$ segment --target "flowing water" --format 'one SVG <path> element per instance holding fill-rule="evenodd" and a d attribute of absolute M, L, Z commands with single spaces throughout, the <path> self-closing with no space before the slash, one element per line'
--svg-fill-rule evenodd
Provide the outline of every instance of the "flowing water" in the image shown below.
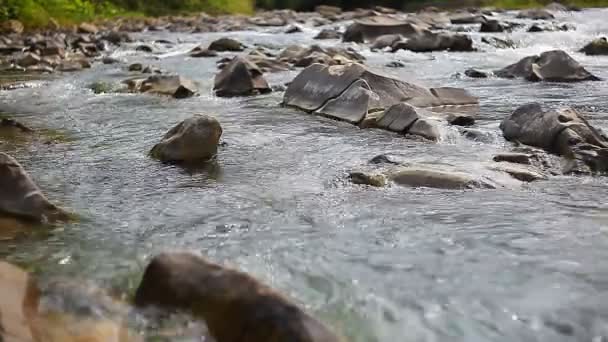
<path fill-rule="evenodd" d="M 284 35 L 276 30 L 203 34 L 152 32 L 136 36 L 143 40 L 165 39 L 179 43 L 171 47 L 154 45 L 164 53 L 156 57 L 134 52 L 135 44 L 120 48 L 113 55 L 131 62 L 144 62 L 201 82 L 201 96 L 183 100 L 137 94 L 94 94 L 86 87 L 96 80 L 117 81 L 127 78 L 123 66 L 97 64 L 89 70 L 35 83 L 35 87 L 0 92 L 0 108 L 33 127 L 46 127 L 68 137 L 52 145 L 20 145 L 9 148 L 49 196 L 81 217 L 79 221 L 46 233 L 0 242 L 0 257 L 31 266 L 42 278 L 59 275 L 86 278 L 103 286 L 134 287 L 148 257 L 165 250 L 193 250 L 217 261 L 234 264 L 293 297 L 325 321 L 356 341 L 602 341 L 608 339 L 608 238 L 608 181 L 602 177 L 557 176 L 514 189 L 463 191 L 393 187 L 379 189 L 349 185 L 344 176 L 380 153 L 396 154 L 409 161 L 452 164 L 475 172 L 497 152 L 510 150 L 497 128 L 501 120 L 518 106 L 535 100 L 550 105 L 569 105 L 585 111 L 595 126 L 608 129 L 608 81 L 571 84 L 529 83 L 522 80 L 472 79 L 456 75 L 469 67 L 499 69 L 526 56 L 557 48 L 565 50 L 597 76 L 608 79 L 608 57 L 590 57 L 577 52 L 589 40 L 608 33 L 608 9 L 558 15 L 558 21 L 573 23 L 578 29 L 567 32 L 497 34 L 515 39 L 517 49 L 497 50 L 484 45 L 485 53 L 374 53 L 360 45 L 368 65 L 400 78 L 428 86 L 462 86 L 481 99 L 477 128 L 489 133 L 485 143 L 464 139 L 455 128 L 446 128 L 446 138 L 436 144 L 413 141 L 385 131 L 359 129 L 350 125 L 280 107 L 282 92 L 250 98 L 221 99 L 211 95 L 216 59 L 189 59 L 182 53 L 226 35 L 250 44 L 270 44 L 280 47 L 293 43 L 335 45 L 338 41 L 315 41 L 311 38 L 321 29 L 306 27 L 302 33 Z M 146 153 L 172 125 L 196 113 L 215 115 L 224 127 L 223 142 L 216 165 L 194 170 L 162 164 L 149 158 Z M 270 84 L 288 83 L 298 72 L 267 74 Z M 405 69 L 390 69 L 383 66 L 394 59 L 405 63 Z M 483 34 L 470 33 L 478 43 Z"/>

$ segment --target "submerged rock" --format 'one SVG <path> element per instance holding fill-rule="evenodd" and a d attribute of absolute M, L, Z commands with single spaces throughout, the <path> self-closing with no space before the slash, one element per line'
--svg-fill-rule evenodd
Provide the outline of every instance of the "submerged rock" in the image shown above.
<path fill-rule="evenodd" d="M 492 46 L 496 48 L 501 49 L 513 48 L 515 47 L 515 43 L 511 40 L 506 39 L 502 39 L 495 37 L 482 37 L 482 42 Z"/>
<path fill-rule="evenodd" d="M 540 171 L 533 167 L 529 165 L 525 165 L 507 162 L 502 162 L 491 166 L 488 168 L 491 170 L 507 173 L 514 178 L 520 181 L 525 182 L 531 182 L 539 180 L 544 180 L 548 177 Z"/>
<path fill-rule="evenodd" d="M 188 311 L 204 319 L 213 338 L 219 342 L 235 342 L 242 341 L 244 335 L 248 341 L 338 342 L 342 340 L 325 326 L 284 297 L 247 274 L 215 264 L 195 255 L 183 253 L 160 254 L 152 260 L 146 269 L 135 297 L 135 303 L 139 306 L 154 306 L 171 310 L 175 309 Z"/>
<path fill-rule="evenodd" d="M 243 96 L 247 96 L 268 93 L 272 91 L 258 66 L 245 58 L 241 57 L 235 57 L 232 61 L 225 66 L 215 77 L 214 84 L 214 90 L 217 96 L 224 97 Z"/>
<path fill-rule="evenodd" d="M 494 72 L 496 76 L 504 78 L 512 78 L 521 77 L 527 80 L 532 81 L 568 82 L 591 81 L 601 80 L 589 72 L 566 53 L 560 50 L 543 52 L 540 56 L 528 56 L 516 63 Z"/>
<path fill-rule="evenodd" d="M 193 117 L 185 120 L 174 127 L 164 135 L 160 143 L 156 144 L 152 149 L 150 153 L 151 156 L 164 162 L 188 162 L 205 161 L 212 158 L 216 155 L 220 138 L 223 132 L 220 124 L 215 118 L 204 115 L 196 115 Z"/>
<path fill-rule="evenodd" d="M 593 127 L 589 124 L 579 112 L 570 108 L 551 110 L 545 110 L 539 103 L 532 103 L 519 108 L 508 117 L 504 119 L 500 126 L 505 138 L 510 141 L 515 141 L 527 145 L 541 148 L 551 153 L 555 153 L 573 161 L 579 161 L 591 172 L 603 172 L 608 171 L 608 141 Z"/>
<path fill-rule="evenodd" d="M 495 33 L 504 32 L 506 29 L 506 27 L 502 25 L 499 21 L 495 20 L 488 20 L 481 23 L 480 32 L 485 33 Z"/>
<path fill-rule="evenodd" d="M 190 57 L 198 58 L 205 57 L 217 57 L 218 53 L 217 52 L 201 46 L 198 46 L 190 51 Z"/>
<path fill-rule="evenodd" d="M 602 37 L 594 40 L 583 47 L 583 48 L 579 51 L 584 53 L 587 55 L 608 55 L 608 40 L 606 37 Z"/>
<path fill-rule="evenodd" d="M 429 107 L 447 105 L 461 105 L 477 103 L 477 99 L 468 95 L 465 91 L 454 88 L 435 88 L 429 89 L 395 79 L 378 73 L 358 64 L 352 64 L 328 67 L 320 64 L 314 64 L 302 71 L 290 84 L 284 96 L 283 104 L 298 108 L 306 111 L 355 124 L 359 124 L 370 112 L 381 111 L 401 102 L 405 102 L 418 107 Z"/>
<path fill-rule="evenodd" d="M 491 75 L 489 73 L 475 69 L 471 68 L 469 69 L 468 69 L 463 73 L 467 76 L 473 78 L 487 78 Z"/>
<path fill-rule="evenodd" d="M 398 185 L 414 187 L 423 187 L 447 189 L 461 189 L 484 188 L 495 188 L 491 184 L 480 179 L 464 173 L 439 170 L 423 167 L 403 167 L 397 169 L 389 174 L 389 179 Z"/>
<path fill-rule="evenodd" d="M 40 223 L 51 223 L 57 221 L 68 219 L 68 214 L 64 211 L 49 201 L 22 166 L 12 157 L 4 153 L 0 153 L 0 187 L 2 190 L 0 193 L 0 213 L 25 219 Z"/>
<path fill-rule="evenodd" d="M 377 187 L 383 187 L 387 185 L 387 181 L 384 175 L 380 174 L 371 174 L 363 172 L 350 172 L 349 177 L 350 181 L 354 184 L 361 185 L 367 185 Z"/>

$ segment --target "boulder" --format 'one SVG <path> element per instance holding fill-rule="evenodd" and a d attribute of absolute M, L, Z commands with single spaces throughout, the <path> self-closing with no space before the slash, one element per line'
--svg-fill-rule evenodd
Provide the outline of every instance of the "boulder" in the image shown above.
<path fill-rule="evenodd" d="M 461 189 L 484 188 L 494 188 L 494 186 L 480 179 L 474 177 L 465 173 L 448 171 L 416 166 L 402 167 L 390 172 L 388 176 L 390 180 L 399 185 L 414 187 L 422 187 L 446 189 Z"/>
<path fill-rule="evenodd" d="M 153 75 L 142 81 L 137 90 L 140 92 L 147 93 L 171 96 L 178 99 L 191 97 L 198 93 L 198 87 L 196 82 L 177 75 Z"/>
<path fill-rule="evenodd" d="M 460 14 L 455 15 L 450 18 L 451 23 L 456 25 L 461 24 L 477 24 L 482 23 L 482 24 L 487 22 L 487 18 L 485 16 L 477 14 L 464 13 L 460 13 Z"/>
<path fill-rule="evenodd" d="M 402 133 L 406 133 L 411 126 L 420 118 L 416 109 L 416 108 L 406 103 L 398 103 L 388 108 L 377 121 L 377 127 L 385 129 L 390 131 Z"/>
<path fill-rule="evenodd" d="M 321 47 L 318 45 L 314 45 L 308 48 L 302 46 L 294 45 L 288 47 L 282 51 L 278 57 L 281 60 L 292 64 L 297 67 L 307 67 L 315 63 L 327 65 L 340 65 L 355 62 L 363 62 L 366 58 L 350 48 L 332 47 Z"/>
<path fill-rule="evenodd" d="M 340 31 L 333 29 L 324 29 L 318 33 L 318 34 L 313 38 L 318 40 L 335 39 L 339 39 L 342 37 L 342 33 Z"/>
<path fill-rule="evenodd" d="M 494 72 L 496 76 L 504 78 L 512 78 L 521 77 L 531 81 L 569 82 L 588 81 L 596 81 L 600 79 L 590 73 L 583 67 L 566 53 L 560 50 L 543 52 L 540 56 L 532 56 L 526 57 L 518 62 L 500 70 Z"/>
<path fill-rule="evenodd" d="M 569 108 L 546 110 L 538 103 L 532 103 L 521 107 L 516 110 L 508 117 L 504 119 L 500 126 L 505 139 L 540 148 L 552 153 L 566 157 L 567 159 L 581 161 L 591 172 L 603 172 L 608 170 L 608 143 L 601 133 L 591 126 L 580 113 L 573 109 Z"/>
<path fill-rule="evenodd" d="M 471 126 L 475 124 L 475 119 L 473 115 L 462 113 L 451 113 L 447 115 L 446 119 L 450 125 L 461 126 L 468 127 L 466 126 Z"/>
<path fill-rule="evenodd" d="M 423 30 L 415 34 L 411 35 L 405 40 L 396 42 L 392 47 L 392 51 L 395 52 L 402 49 L 416 52 L 449 51 L 461 51 L 466 52 L 471 51 L 475 51 L 471 38 L 465 35 L 432 32 L 428 30 Z"/>
<path fill-rule="evenodd" d="M 408 130 L 407 129 L 406 135 L 411 135 L 421 137 L 428 140 L 434 141 L 438 141 L 441 137 L 440 132 L 436 121 L 425 118 L 420 118 L 414 122 Z"/>
<path fill-rule="evenodd" d="M 52 203 L 43 195 L 41 190 L 34 182 L 22 166 L 12 157 L 4 153 L 0 153 L 0 179 L 2 192 L 0 192 L 0 213 L 25 219 L 40 223 L 51 223 L 60 220 L 68 220 L 68 214 L 64 211 Z"/>
<path fill-rule="evenodd" d="M 498 162 L 506 162 L 510 163 L 519 164 L 530 165 L 531 161 L 532 155 L 527 153 L 502 153 L 498 154 L 493 157 L 493 161 Z"/>
<path fill-rule="evenodd" d="M 299 33 L 303 32 L 301 28 L 299 26 L 295 25 L 291 25 L 285 29 L 284 33 L 287 34 Z"/>
<path fill-rule="evenodd" d="M 135 303 L 139 306 L 154 306 L 170 310 L 184 310 L 204 319 L 214 340 L 221 342 L 233 342 L 246 341 L 338 342 L 342 340 L 321 323 L 309 315 L 286 298 L 247 274 L 212 263 L 199 256 L 183 253 L 160 254 L 152 260 L 146 269 L 135 297 Z"/>
<path fill-rule="evenodd" d="M 206 161 L 213 158 L 217 153 L 218 144 L 223 131 L 221 125 L 215 118 L 204 115 L 196 115 L 193 117 L 185 120 L 174 127 L 164 135 L 160 143 L 156 144 L 150 152 L 151 156 L 164 162 L 187 162 Z"/>
<path fill-rule="evenodd" d="M 211 57 L 217 57 L 218 53 L 217 52 L 201 46 L 198 46 L 190 51 L 190 57 L 199 58 L 206 57 L 204 58 Z"/>
<path fill-rule="evenodd" d="M 583 48 L 579 51 L 584 53 L 587 55 L 608 55 L 608 40 L 606 37 L 602 37 L 594 40 L 583 47 Z"/>
<path fill-rule="evenodd" d="M 377 187 L 383 187 L 386 185 L 387 181 L 384 175 L 380 174 L 374 174 L 362 172 L 352 172 L 348 174 L 350 180 L 353 184 L 362 185 L 367 185 Z"/>
<path fill-rule="evenodd" d="M 96 34 L 99 30 L 95 25 L 88 23 L 83 23 L 78 26 L 78 33 L 89 34 Z"/>
<path fill-rule="evenodd" d="M 238 41 L 234 39 L 228 38 L 221 38 L 214 41 L 209 45 L 208 50 L 220 52 L 224 52 L 228 51 L 233 52 L 239 52 L 244 50 L 244 45 Z"/>
<path fill-rule="evenodd" d="M 375 16 L 357 20 L 347 28 L 342 41 L 349 42 L 358 42 L 360 43 L 372 41 L 381 36 L 391 34 L 397 34 L 406 37 L 414 34 L 418 32 L 422 29 L 416 25 L 406 21 L 400 20 L 385 16 Z"/>
<path fill-rule="evenodd" d="M 481 71 L 476 69 L 471 68 L 469 69 L 468 69 L 464 72 L 466 76 L 473 78 L 487 78 L 490 76 L 489 73 Z"/>
<path fill-rule="evenodd" d="M 215 76 L 214 85 L 214 90 L 217 96 L 224 97 L 245 96 L 268 93 L 271 89 L 258 66 L 247 59 L 242 57 L 236 57 L 228 64 Z"/>
<path fill-rule="evenodd" d="M 406 102 L 417 107 L 430 107 L 446 105 L 461 105 L 478 103 L 477 99 L 469 95 L 465 91 L 454 88 L 438 88 L 428 89 L 383 75 L 369 69 L 359 64 L 354 63 L 349 65 L 326 66 L 319 64 L 314 64 L 302 71 L 290 84 L 285 93 L 283 103 L 288 106 L 295 107 L 313 113 L 322 115 L 356 124 L 360 123 L 368 113 L 380 111 L 402 102 Z"/>
<path fill-rule="evenodd" d="M 484 22 L 482 22 L 479 33 L 480 32 L 485 33 L 493 33 L 504 32 L 505 28 L 499 21 L 495 20 L 488 20 Z"/>
<path fill-rule="evenodd" d="M 314 10 L 318 13 L 325 17 L 331 17 L 339 15 L 342 13 L 342 9 L 340 7 L 324 5 L 317 5 Z"/>
<path fill-rule="evenodd" d="M 520 181 L 525 182 L 531 182 L 539 180 L 544 180 L 548 177 L 539 170 L 529 165 L 523 165 L 514 163 L 504 162 L 500 163 L 496 164 L 489 167 L 490 170 L 502 172 L 509 174 L 512 177 Z"/>
<path fill-rule="evenodd" d="M 552 15 L 549 11 L 542 9 L 532 9 L 530 10 L 525 10 L 520 12 L 517 16 L 517 18 L 521 19 L 542 20 L 550 20 L 555 18 L 553 14 Z"/>

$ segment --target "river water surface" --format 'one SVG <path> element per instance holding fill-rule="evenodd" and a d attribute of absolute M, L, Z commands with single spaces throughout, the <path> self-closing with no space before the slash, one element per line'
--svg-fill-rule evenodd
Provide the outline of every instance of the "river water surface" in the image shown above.
<path fill-rule="evenodd" d="M 13 146 L 10 151 L 26 168 L 51 199 L 81 216 L 80 221 L 43 234 L 0 243 L 0 256 L 17 263 L 28 264 L 43 278 L 58 275 L 86 278 L 106 287 L 134 288 L 148 257 L 165 250 L 190 250 L 244 269 L 284 292 L 355 341 L 604 341 L 608 340 L 608 180 L 603 177 L 557 176 L 514 189 L 463 191 L 393 187 L 378 189 L 352 185 L 345 181 L 346 174 L 380 153 L 392 153 L 412 162 L 453 164 L 472 172 L 498 152 L 510 150 L 497 127 L 502 119 L 517 107 L 530 101 L 572 106 L 586 113 L 596 127 L 608 128 L 608 81 L 571 84 L 529 83 L 522 80 L 472 79 L 456 75 L 471 67 L 496 70 L 530 55 L 557 48 L 565 50 L 597 76 L 608 79 L 608 57 L 590 57 L 577 52 L 587 41 L 608 33 L 608 9 L 558 15 L 558 21 L 575 24 L 576 31 L 540 33 L 516 32 L 504 35 L 517 41 L 518 49 L 499 50 L 479 44 L 486 52 L 466 53 L 373 53 L 365 46 L 358 47 L 371 67 L 420 85 L 463 87 L 481 99 L 477 128 L 489 133 L 486 142 L 467 140 L 454 128 L 447 128 L 446 138 L 435 144 L 409 140 L 382 130 L 360 130 L 354 126 L 280 107 L 282 92 L 249 98 L 221 99 L 211 95 L 217 59 L 189 59 L 182 53 L 225 35 L 251 45 L 264 43 L 282 47 L 292 44 L 337 45 L 337 41 L 313 41 L 320 28 L 304 27 L 304 32 L 287 35 L 276 30 L 202 34 L 155 32 L 137 34 L 142 41 L 165 39 L 179 43 L 172 46 L 155 45 L 161 58 L 134 52 L 135 44 L 115 50 L 114 57 L 154 65 L 201 82 L 201 97 L 179 100 L 139 94 L 94 94 L 86 87 L 96 80 L 125 80 L 124 66 L 97 64 L 90 70 L 36 83 L 34 87 L 0 93 L 0 108 L 33 127 L 47 127 L 70 137 L 57 144 Z M 215 115 L 224 127 L 223 142 L 217 164 L 201 170 L 188 170 L 151 160 L 146 153 L 172 125 L 196 113 Z M 291 81 L 298 71 L 266 75 L 272 85 Z M 394 59 L 405 63 L 405 68 L 390 69 L 383 66 Z M 470 33 L 478 44 L 483 35 Z"/>

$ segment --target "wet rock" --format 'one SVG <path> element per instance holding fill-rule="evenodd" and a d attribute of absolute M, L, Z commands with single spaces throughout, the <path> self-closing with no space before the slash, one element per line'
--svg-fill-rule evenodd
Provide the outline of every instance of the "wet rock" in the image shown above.
<path fill-rule="evenodd" d="M 466 52 L 471 51 L 475 51 L 471 38 L 465 35 L 441 33 L 436 33 L 428 30 L 424 30 L 411 36 L 406 40 L 396 42 L 392 47 L 392 51 L 395 52 L 402 49 L 416 52 L 449 51 L 462 51 Z"/>
<path fill-rule="evenodd" d="M 348 175 L 350 180 L 353 184 L 362 185 L 367 185 L 377 187 L 383 187 L 386 185 L 387 181 L 384 175 L 378 174 L 373 174 L 361 172 L 352 172 Z"/>
<path fill-rule="evenodd" d="M 290 46 L 283 50 L 278 57 L 281 60 L 292 64 L 297 67 L 307 67 L 315 63 L 327 65 L 342 65 L 354 62 L 362 62 L 366 59 L 351 48 L 329 47 L 326 48 L 315 45 L 308 48 L 296 45 Z"/>
<path fill-rule="evenodd" d="M 403 101 L 419 107 L 428 107 L 452 104 L 468 104 L 477 103 L 477 99 L 455 88 L 438 88 L 428 89 L 394 79 L 370 70 L 359 64 L 350 64 L 342 66 L 332 66 L 328 67 L 320 64 L 313 64 L 300 73 L 290 84 L 284 96 L 283 103 L 288 106 L 296 107 L 306 111 L 357 124 L 361 122 L 370 111 L 376 111 L 388 108 Z"/>
<path fill-rule="evenodd" d="M 79 33 L 88 34 L 96 34 L 99 30 L 95 25 L 88 23 L 83 23 L 78 26 L 78 31 Z"/>
<path fill-rule="evenodd" d="M 495 141 L 496 140 L 494 136 L 489 132 L 476 129 L 474 129 L 468 128 L 461 131 L 462 135 L 467 139 L 479 142 L 487 143 L 491 143 Z"/>
<path fill-rule="evenodd" d="M 385 35 L 394 34 L 401 35 L 405 37 L 418 33 L 422 29 L 414 24 L 404 21 L 385 16 L 376 16 L 357 20 L 347 28 L 342 41 L 349 42 L 358 42 L 360 43 L 373 41 L 378 37 Z"/>
<path fill-rule="evenodd" d="M 300 27 L 295 25 L 290 25 L 292 26 L 287 27 L 284 32 L 286 34 L 300 33 L 303 32 L 301 28 Z"/>
<path fill-rule="evenodd" d="M 385 154 L 381 154 L 381 155 L 376 156 L 369 161 L 370 164 L 391 164 L 396 165 L 400 164 L 400 163 L 389 156 Z"/>
<path fill-rule="evenodd" d="M 339 39 L 342 37 L 342 33 L 337 30 L 333 29 L 324 29 L 320 32 L 313 38 L 319 40 L 335 39 Z"/>
<path fill-rule="evenodd" d="M 153 75 L 142 81 L 138 88 L 134 90 L 144 93 L 146 93 L 171 96 L 177 99 L 191 97 L 198 93 L 198 87 L 196 82 L 177 75 Z"/>
<path fill-rule="evenodd" d="M 215 118 L 204 115 L 197 115 L 193 117 L 185 120 L 167 132 L 160 142 L 153 147 L 150 153 L 151 156 L 164 162 L 189 162 L 206 161 L 213 158 L 217 153 L 219 141 L 223 131 L 221 125 Z"/>
<path fill-rule="evenodd" d="M 538 32 L 542 32 L 546 30 L 542 28 L 539 25 L 535 24 L 528 29 L 528 32 L 533 33 Z"/>
<path fill-rule="evenodd" d="M 460 113 L 450 113 L 446 118 L 448 122 L 450 125 L 461 126 L 468 127 L 466 126 L 471 126 L 475 124 L 475 119 L 472 115 L 468 114 Z"/>
<path fill-rule="evenodd" d="M 340 7 L 324 5 L 319 5 L 315 7 L 315 11 L 325 17 L 333 17 L 341 14 L 342 13 L 342 9 Z"/>
<path fill-rule="evenodd" d="M 129 64 L 128 70 L 132 72 L 140 72 L 142 71 L 144 67 L 143 64 L 139 63 L 134 63 L 130 65 Z"/>
<path fill-rule="evenodd" d="M 530 165 L 531 163 L 531 156 L 530 154 L 522 153 L 502 153 L 493 157 L 494 162 L 507 162 L 511 163 L 520 164 Z"/>
<path fill-rule="evenodd" d="M 465 71 L 465 75 L 472 78 L 488 78 L 489 76 L 489 74 L 485 72 L 477 70 L 477 69 L 470 68 Z"/>
<path fill-rule="evenodd" d="M 66 212 L 50 202 L 44 195 L 25 170 L 14 158 L 4 153 L 0 153 L 0 178 L 2 191 L 0 194 L 0 212 L 7 215 L 19 217 L 41 223 L 54 222 L 58 220 L 67 220 L 68 216 Z"/>
<path fill-rule="evenodd" d="M 225 66 L 215 78 L 214 83 L 214 90 L 217 96 L 223 97 L 242 96 L 247 96 L 268 93 L 271 89 L 258 66 L 245 58 L 241 57 L 235 57 L 229 64 Z"/>
<path fill-rule="evenodd" d="M 608 55 L 608 40 L 606 37 L 602 37 L 594 40 L 583 47 L 583 48 L 579 51 L 584 53 L 587 55 Z"/>
<path fill-rule="evenodd" d="M 404 133 L 420 118 L 416 109 L 412 106 L 406 103 L 398 103 L 388 108 L 378 120 L 377 127 L 395 132 Z"/>
<path fill-rule="evenodd" d="M 488 20 L 484 22 L 483 21 L 480 28 L 480 32 L 485 33 L 495 33 L 504 32 L 505 28 L 499 21 L 495 20 Z"/>
<path fill-rule="evenodd" d="M 185 310 L 205 319 L 212 337 L 218 342 L 234 342 L 241 341 L 243 336 L 252 341 L 278 341 L 337 342 L 341 340 L 326 327 L 299 308 L 284 297 L 247 274 L 215 264 L 195 255 L 182 253 L 160 254 L 153 259 L 147 268 L 135 297 L 135 302 L 139 307 L 152 305 L 167 309 Z"/>
<path fill-rule="evenodd" d="M 26 53 L 23 57 L 19 59 L 17 63 L 18 65 L 23 67 L 27 67 L 39 64 L 41 62 L 41 58 L 38 54 L 32 53 Z"/>
<path fill-rule="evenodd" d="M 506 162 L 502 162 L 492 166 L 488 168 L 495 171 L 504 172 L 516 179 L 523 182 L 530 182 L 547 179 L 547 178 L 543 173 L 536 169 L 531 166 L 528 166 Z"/>
<path fill-rule="evenodd" d="M 392 61 L 385 64 L 386 67 L 393 68 L 403 68 L 407 65 L 406 64 L 400 61 Z"/>
<path fill-rule="evenodd" d="M 388 47 L 391 47 L 396 43 L 402 40 L 402 36 L 398 34 L 391 34 L 387 35 L 383 35 L 376 38 L 373 43 L 371 47 L 372 50 L 380 50 L 384 49 Z"/>
<path fill-rule="evenodd" d="M 390 180 L 399 185 L 414 187 L 422 187 L 446 189 L 461 189 L 484 188 L 491 188 L 495 187 L 488 183 L 464 173 L 447 171 L 441 170 L 437 170 L 425 167 L 411 166 L 413 167 L 403 167 L 391 172 L 388 176 Z"/>
<path fill-rule="evenodd" d="M 502 122 L 500 126 L 505 139 L 540 148 L 552 153 L 563 156 L 568 159 L 578 161 L 585 165 L 590 172 L 605 172 L 608 168 L 608 143 L 604 137 L 581 116 L 576 110 L 568 108 L 553 110 L 545 110 L 538 102 L 520 107 Z"/>
<path fill-rule="evenodd" d="M 118 64 L 122 61 L 116 58 L 107 56 L 102 58 L 102 63 L 107 65 L 114 64 Z"/>
<path fill-rule="evenodd" d="M 588 81 L 595 81 L 600 79 L 590 73 L 583 67 L 566 53 L 560 50 L 543 52 L 540 56 L 529 56 L 514 64 L 495 72 L 496 77 L 509 78 L 521 77 L 531 81 L 569 82 Z"/>
<path fill-rule="evenodd" d="M 238 41 L 230 38 L 221 38 L 215 41 L 214 41 L 209 45 L 208 49 L 213 51 L 222 52 L 230 51 L 231 52 L 239 52 L 244 50 L 244 45 Z"/>
<path fill-rule="evenodd" d="M 548 20 L 553 19 L 555 18 L 553 14 L 552 14 L 546 10 L 540 9 L 533 9 L 529 10 L 525 10 L 520 12 L 517 16 L 517 18 L 521 19 L 542 20 Z"/>
<path fill-rule="evenodd" d="M 16 20 L 9 20 L 2 22 L 0 25 L 0 33 L 7 34 L 21 34 L 24 30 L 24 26 L 20 21 Z"/>
<path fill-rule="evenodd" d="M 515 47 L 515 43 L 511 40 L 502 39 L 494 37 L 482 37 L 482 42 L 492 46 L 496 48 L 501 49 L 513 48 Z"/>
<path fill-rule="evenodd" d="M 428 140 L 434 141 L 438 141 L 441 137 L 439 129 L 437 124 L 434 120 L 430 120 L 425 118 L 421 118 L 416 120 L 407 131 L 406 135 L 411 135 L 421 137 Z"/>

